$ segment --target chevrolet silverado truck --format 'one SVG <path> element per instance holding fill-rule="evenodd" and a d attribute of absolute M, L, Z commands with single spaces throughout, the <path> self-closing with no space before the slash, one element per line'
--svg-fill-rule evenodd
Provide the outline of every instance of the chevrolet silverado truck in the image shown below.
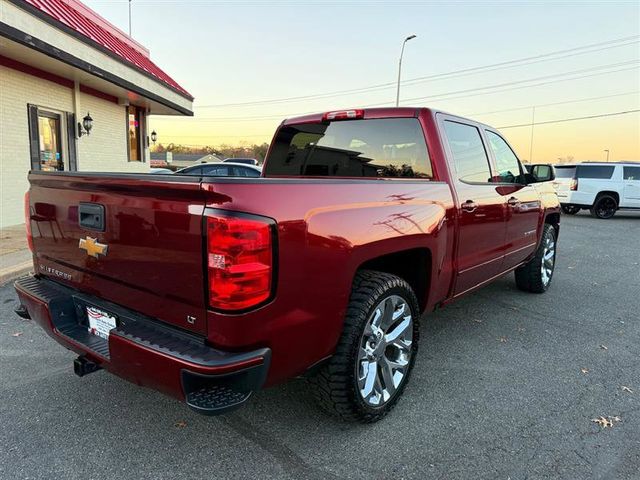
<path fill-rule="evenodd" d="M 527 171 L 499 132 L 485 124 L 426 108 L 381 108 L 330 112 L 284 120 L 274 135 L 260 178 L 30 171 L 25 207 L 28 238 L 34 261 L 34 274 L 15 282 L 20 302 L 18 313 L 37 322 L 53 339 L 78 355 L 73 367 L 79 376 L 101 369 L 175 397 L 202 414 L 219 414 L 243 405 L 255 391 L 298 376 L 308 377 L 321 406 L 345 420 L 374 422 L 392 410 L 406 386 L 418 352 L 420 315 L 443 306 L 512 271 L 519 289 L 542 294 L 549 287 L 553 275 L 561 209 L 552 185 L 553 168 L 537 164 Z"/>

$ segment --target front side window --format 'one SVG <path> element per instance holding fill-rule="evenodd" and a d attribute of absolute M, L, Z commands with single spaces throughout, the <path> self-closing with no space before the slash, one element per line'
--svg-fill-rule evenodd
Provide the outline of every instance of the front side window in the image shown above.
<path fill-rule="evenodd" d="M 595 179 L 611 179 L 615 168 L 614 166 L 583 165 L 579 165 L 576 170 L 576 178 Z"/>
<path fill-rule="evenodd" d="M 519 160 L 503 138 L 491 131 L 485 130 L 490 147 L 495 157 L 497 172 L 497 181 L 505 183 L 518 183 L 521 178 L 521 173 Z"/>
<path fill-rule="evenodd" d="M 127 107 L 128 129 L 128 143 L 129 161 L 142 161 L 143 157 L 142 152 L 142 137 L 141 130 L 143 114 L 141 109 L 134 106 Z"/>
<path fill-rule="evenodd" d="M 454 165 L 457 173 L 458 179 L 464 182 L 479 183 L 492 183 L 492 178 L 488 158 L 478 129 L 474 126 L 446 120 L 444 123 L 445 134 L 453 156 Z"/>
<path fill-rule="evenodd" d="M 623 175 L 625 180 L 631 180 L 640 181 L 640 166 L 636 167 L 625 166 L 623 169 Z"/>
<path fill-rule="evenodd" d="M 389 119 L 349 120 L 283 126 L 279 131 L 266 163 L 265 176 L 312 176 L 432 178 L 432 170 L 422 129 L 416 118 L 393 118 Z"/>
<path fill-rule="evenodd" d="M 40 110 L 38 110 L 38 125 L 39 141 L 40 163 L 40 169 L 44 171 L 60 171 L 64 170 L 64 163 L 62 155 L 61 134 L 61 120 L 60 115 Z"/>

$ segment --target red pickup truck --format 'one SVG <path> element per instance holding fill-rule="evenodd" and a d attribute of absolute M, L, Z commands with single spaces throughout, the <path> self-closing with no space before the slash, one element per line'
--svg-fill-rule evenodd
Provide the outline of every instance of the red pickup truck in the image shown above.
<path fill-rule="evenodd" d="M 22 305 L 17 312 L 38 322 L 56 341 L 79 355 L 73 365 L 78 376 L 103 368 L 133 382 L 181 399 L 198 412 L 215 415 L 243 405 L 255 390 L 304 374 L 310 379 L 321 405 L 344 419 L 371 422 L 382 418 L 396 403 L 406 385 L 417 354 L 420 317 L 513 270 L 519 289 L 542 294 L 549 286 L 553 273 L 560 219 L 559 202 L 551 186 L 554 170 L 548 165 L 523 166 L 500 133 L 487 125 L 426 108 L 386 108 L 331 112 L 285 120 L 275 133 L 260 179 L 173 175 L 31 172 L 25 206 L 29 242 L 33 253 L 35 274 L 15 284 Z"/>

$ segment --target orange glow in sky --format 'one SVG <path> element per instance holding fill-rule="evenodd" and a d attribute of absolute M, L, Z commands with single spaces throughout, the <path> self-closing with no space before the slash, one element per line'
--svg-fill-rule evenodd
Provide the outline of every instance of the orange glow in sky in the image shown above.
<path fill-rule="evenodd" d="M 367 2 L 355 0 L 340 2 L 247 1 L 229 2 L 154 2 L 132 1 L 133 37 L 151 50 L 152 59 L 195 96 L 193 118 L 152 116 L 149 126 L 158 132 L 158 142 L 198 146 L 235 145 L 268 142 L 282 119 L 296 114 L 369 106 L 393 106 L 395 99 L 398 59 L 403 38 L 413 33 L 417 37 L 406 44 L 403 60 L 401 106 L 427 106 L 470 117 L 501 129 L 524 161 L 551 162 L 572 157 L 575 161 L 604 159 L 609 149 L 611 160 L 640 160 L 640 2 L 631 1 L 556 3 L 536 2 Z M 128 2 L 85 1 L 87 5 L 125 31 L 128 24 Z"/>

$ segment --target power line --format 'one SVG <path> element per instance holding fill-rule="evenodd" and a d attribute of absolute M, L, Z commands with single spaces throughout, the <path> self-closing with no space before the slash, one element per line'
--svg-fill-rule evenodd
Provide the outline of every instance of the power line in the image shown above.
<path fill-rule="evenodd" d="M 542 104 L 531 105 L 522 107 L 517 107 L 508 109 L 498 110 L 486 112 L 480 112 L 470 113 L 466 116 L 484 115 L 514 111 L 531 109 L 532 107 L 538 108 L 565 104 L 576 103 L 584 102 L 616 97 L 632 95 L 636 94 L 640 94 L 640 90 L 628 92 L 608 95 L 579 99 L 557 102 Z"/>
<path fill-rule="evenodd" d="M 621 62 L 576 70 L 568 72 L 537 77 L 498 84 L 461 90 L 429 96 L 417 97 L 407 99 L 404 101 L 412 101 L 436 98 L 439 98 L 444 96 L 455 95 L 459 93 L 466 93 L 495 88 L 498 88 L 527 83 L 558 77 L 583 73 L 628 65 L 637 65 L 640 61 L 638 60 L 633 60 L 631 61 Z M 385 102 L 386 104 L 391 102 Z"/>
<path fill-rule="evenodd" d="M 511 125 L 496 127 L 498 129 L 505 129 L 523 127 L 529 127 L 533 125 L 540 125 L 560 123 L 581 120 L 615 116 L 633 113 L 640 112 L 640 109 L 634 109 L 623 111 L 592 115 L 588 116 L 576 117 L 539 122 L 530 122 L 522 124 Z M 233 136 L 221 135 L 214 136 L 210 135 L 173 135 L 174 137 L 189 138 L 235 138 L 239 137 L 243 138 L 268 137 L 272 136 L 271 131 L 270 133 L 247 135 L 231 135 Z"/>
<path fill-rule="evenodd" d="M 412 98 L 406 101 L 427 100 L 434 102 L 479 96 L 526 88 L 531 88 L 566 81 L 576 80 L 637 69 L 634 67 L 625 68 L 603 72 L 575 76 L 536 83 L 529 85 L 521 85 L 524 83 L 534 82 L 538 80 L 577 74 L 578 73 L 604 69 L 619 66 L 640 63 L 637 61 L 631 61 L 594 67 L 579 70 L 523 80 L 498 84 L 451 92 L 446 92 L 430 96 Z M 212 122 L 248 121 L 257 120 L 282 119 L 302 115 L 316 113 L 316 111 L 309 111 L 305 112 L 289 113 L 265 116 L 245 117 L 189 117 L 187 121 Z M 368 107 L 389 105 L 394 102 L 382 102 L 380 103 L 361 105 L 357 107 Z M 449 95 L 455 95 L 459 93 L 469 93 L 473 93 L 451 97 Z M 479 90 L 490 90 L 495 89 L 497 90 L 475 93 Z M 500 88 L 498 87 L 511 86 L 508 88 Z M 514 87 L 515 84 L 519 85 Z"/>
<path fill-rule="evenodd" d="M 593 115 L 589 116 L 577 117 L 547 121 L 521 124 L 496 127 L 496 128 L 501 130 L 505 129 L 523 127 L 529 127 L 533 125 L 539 125 L 559 123 L 581 120 L 591 119 L 595 118 L 608 117 L 627 114 L 632 113 L 640 112 L 640 109 L 630 110 L 624 111 Z"/>
<path fill-rule="evenodd" d="M 403 85 L 409 85 L 437 79 L 463 76 L 488 71 L 492 71 L 513 66 L 524 66 L 542 61 L 555 60 L 572 56 L 597 52 L 603 50 L 622 47 L 637 43 L 640 36 L 636 35 L 603 42 L 576 47 L 503 62 L 473 67 L 442 73 L 408 79 L 402 82 Z M 389 89 L 395 87 L 395 81 L 380 84 L 350 89 L 314 94 L 272 99 L 222 104 L 196 105 L 195 108 L 212 108 L 248 106 L 283 103 L 299 100 L 306 100 L 326 98 L 370 91 Z M 610 46 L 584 52 L 579 51 L 601 47 L 606 45 Z M 562 54 L 571 54 L 551 59 L 546 58 L 561 55 Z M 622 42 L 629 42 L 619 45 L 611 45 Z"/>
<path fill-rule="evenodd" d="M 417 97 L 409 100 L 414 101 L 421 100 L 419 101 L 427 100 L 430 102 L 438 102 L 457 99 L 475 97 L 485 95 L 489 95 L 502 92 L 547 85 L 566 81 L 570 81 L 597 76 L 633 70 L 637 71 L 637 67 L 628 67 L 626 68 L 589 74 L 537 83 L 530 85 L 522 85 L 485 92 L 479 93 L 475 93 L 450 97 L 441 98 L 444 94 L 433 96 Z M 364 108 L 385 105 L 391 105 L 393 102 L 386 102 L 361 106 L 353 108 Z"/>

